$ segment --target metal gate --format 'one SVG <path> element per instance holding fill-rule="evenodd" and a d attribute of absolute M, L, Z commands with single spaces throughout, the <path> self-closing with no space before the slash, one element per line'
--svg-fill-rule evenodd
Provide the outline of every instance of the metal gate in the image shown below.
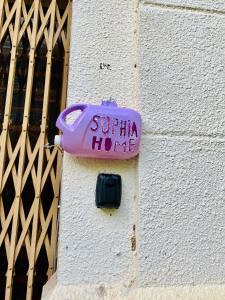
<path fill-rule="evenodd" d="M 57 224 L 62 153 L 56 148 L 48 149 L 43 146 L 52 141 L 54 136 L 57 132 L 54 125 L 58 113 L 65 107 L 70 39 L 70 31 L 72 4 L 72 0 L 0 0 L 0 127 L 1 132 L 0 141 L 0 299 L 11 300 L 40 299 L 42 286 L 54 272 L 56 267 L 57 231 Z"/>

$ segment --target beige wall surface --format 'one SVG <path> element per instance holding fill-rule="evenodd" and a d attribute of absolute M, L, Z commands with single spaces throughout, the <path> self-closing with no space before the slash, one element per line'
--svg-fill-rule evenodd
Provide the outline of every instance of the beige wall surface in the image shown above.
<path fill-rule="evenodd" d="M 70 155 L 66 154 L 64 159 L 62 185 L 60 217 L 58 268 L 58 280 L 60 284 L 72 284 L 123 283 L 128 286 L 136 279 L 135 261 L 136 259 L 131 240 L 134 234 L 133 226 L 137 221 L 138 212 L 137 183 L 137 159 L 132 159 L 128 161 L 113 161 L 76 158 Z M 118 0 L 83 1 L 77 0 L 73 4 L 73 12 L 69 78 L 68 97 L 68 105 L 76 102 L 100 104 L 102 99 L 116 99 L 119 106 L 130 107 L 139 110 L 137 79 L 137 52 L 135 46 L 135 1 Z M 95 190 L 98 173 L 113 173 L 122 175 L 123 192 L 121 206 L 118 210 L 100 210 L 95 207 Z M 101 67 L 105 64 L 110 67 Z"/>
<path fill-rule="evenodd" d="M 225 13 L 202 10 L 203 4 L 211 9 L 222 9 L 218 1 L 202 1 L 198 8 L 192 9 L 193 1 L 174 1 L 177 6 L 166 6 L 173 1 L 159 1 L 160 5 L 146 1 L 140 4 L 140 36 L 139 40 L 140 58 L 140 76 L 141 110 L 144 122 L 145 134 L 142 141 L 143 146 L 140 154 L 139 165 L 140 215 L 138 253 L 140 268 L 140 282 L 141 286 L 163 285 L 225 283 L 225 271 L 224 267 L 225 257 L 225 139 L 225 101 Z M 190 6 L 185 9 L 181 4 Z"/>

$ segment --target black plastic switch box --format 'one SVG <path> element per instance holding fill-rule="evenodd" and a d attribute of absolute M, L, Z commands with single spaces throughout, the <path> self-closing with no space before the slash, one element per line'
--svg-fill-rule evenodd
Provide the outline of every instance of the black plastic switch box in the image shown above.
<path fill-rule="evenodd" d="M 110 174 L 104 174 L 102 173 L 98 175 L 96 187 L 96 196 L 95 200 L 96 202 L 96 206 L 99 208 L 119 208 L 121 201 L 121 192 L 122 190 L 121 177 L 120 175 Z"/>

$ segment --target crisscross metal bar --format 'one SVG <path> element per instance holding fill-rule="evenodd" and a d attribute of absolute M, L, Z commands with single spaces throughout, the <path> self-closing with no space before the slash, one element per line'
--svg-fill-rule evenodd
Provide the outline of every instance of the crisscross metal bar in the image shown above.
<path fill-rule="evenodd" d="M 58 219 L 58 209 L 62 160 L 62 154 L 56 147 L 51 150 L 43 147 L 48 141 L 49 131 L 48 127 L 49 113 L 49 106 L 53 98 L 51 87 L 52 73 L 54 69 L 54 63 L 53 50 L 59 45 L 64 48 L 64 53 L 61 59 L 63 70 L 61 76 L 61 96 L 56 97 L 61 110 L 65 107 L 67 83 L 70 40 L 70 33 L 72 1 L 66 0 L 64 9 L 58 7 L 57 0 L 51 0 L 47 8 L 43 6 L 42 0 L 33 0 L 28 2 L 24 0 L 1 0 L 0 5 L 0 39 L 1 47 L 5 42 L 10 48 L 10 63 L 6 70 L 8 79 L 7 83 L 2 128 L 0 139 L 0 220 L 1 224 L 0 237 L 0 249 L 5 248 L 8 267 L 6 275 L 5 300 L 11 300 L 13 296 L 14 277 L 18 275 L 15 269 L 15 265 L 21 254 L 26 255 L 29 266 L 27 270 L 26 295 L 26 300 L 32 300 L 36 264 L 40 255 L 45 251 L 48 263 L 47 274 L 48 278 L 52 275 L 56 267 Z M 40 65 L 36 65 L 37 57 L 42 64 L 41 69 L 45 76 L 42 100 L 39 110 L 41 111 L 41 119 L 39 123 L 39 129 L 30 124 L 32 117 L 31 110 L 36 111 L 32 103 L 38 81 L 34 76 L 40 76 Z M 22 120 L 19 125 L 12 124 L 18 101 L 23 101 L 23 107 L 19 108 Z M 16 94 L 19 79 L 25 80 L 23 85 L 24 93 Z M 18 77 L 18 67 L 27 69 L 24 77 Z M 21 65 L 22 56 L 26 54 L 26 64 Z M 6 200 L 10 184 L 10 201 Z M 46 197 L 47 190 L 51 190 L 48 200 Z M 46 62 L 42 56 L 47 50 Z M 47 207 L 45 201 L 50 201 Z M 29 196 L 27 191 L 32 191 Z"/>

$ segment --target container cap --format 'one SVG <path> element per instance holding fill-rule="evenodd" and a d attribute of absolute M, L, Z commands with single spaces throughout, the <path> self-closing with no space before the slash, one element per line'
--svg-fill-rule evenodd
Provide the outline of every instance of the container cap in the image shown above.
<path fill-rule="evenodd" d="M 111 99 L 109 100 L 102 100 L 102 101 L 101 105 L 108 106 L 112 106 L 117 107 L 117 104 L 115 100 Z"/>
<path fill-rule="evenodd" d="M 54 144 L 60 146 L 61 144 L 61 136 L 60 135 L 56 135 L 54 138 Z"/>

